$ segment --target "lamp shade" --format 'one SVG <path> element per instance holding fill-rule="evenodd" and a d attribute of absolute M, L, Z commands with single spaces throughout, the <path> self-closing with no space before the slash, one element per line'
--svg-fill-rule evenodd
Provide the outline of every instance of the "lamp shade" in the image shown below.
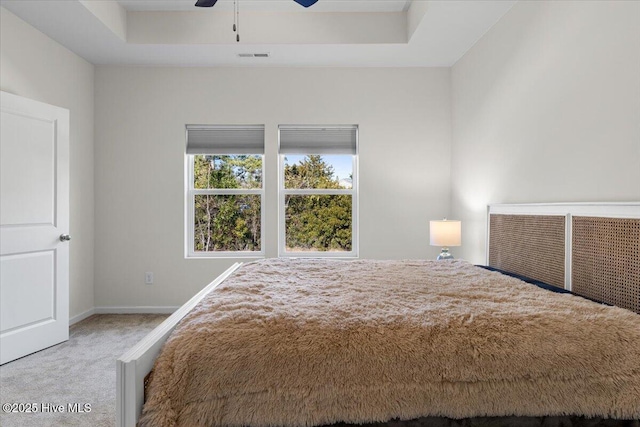
<path fill-rule="evenodd" d="M 444 247 L 457 246 L 461 246 L 461 221 L 453 220 L 430 220 L 430 245 Z"/>

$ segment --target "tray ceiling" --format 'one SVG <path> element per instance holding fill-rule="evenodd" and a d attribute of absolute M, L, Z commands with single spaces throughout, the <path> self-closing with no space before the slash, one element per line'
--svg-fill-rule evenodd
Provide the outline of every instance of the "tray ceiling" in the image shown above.
<path fill-rule="evenodd" d="M 233 22 L 233 0 L 220 0 L 214 8 L 194 8 L 194 0 L 0 0 L 1 5 L 53 39 L 94 64 L 160 65 L 177 66 L 310 66 L 369 67 L 447 67 L 452 65 L 513 6 L 516 0 L 445 0 L 441 1 L 369 0 L 320 0 L 308 10 L 289 0 L 241 0 L 241 42 L 237 43 L 231 27 Z M 240 54 L 269 53 L 267 58 Z"/>

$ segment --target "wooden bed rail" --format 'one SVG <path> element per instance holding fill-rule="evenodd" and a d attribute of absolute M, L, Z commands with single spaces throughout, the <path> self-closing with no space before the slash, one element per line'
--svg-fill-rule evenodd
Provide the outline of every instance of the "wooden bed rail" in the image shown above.
<path fill-rule="evenodd" d="M 145 378 L 153 368 L 153 364 L 163 345 L 180 320 L 190 311 L 210 292 L 218 286 L 229 276 L 240 267 L 243 263 L 235 263 L 229 268 L 177 310 L 168 318 L 116 361 L 116 427 L 135 427 L 139 419 L 144 401 Z"/>

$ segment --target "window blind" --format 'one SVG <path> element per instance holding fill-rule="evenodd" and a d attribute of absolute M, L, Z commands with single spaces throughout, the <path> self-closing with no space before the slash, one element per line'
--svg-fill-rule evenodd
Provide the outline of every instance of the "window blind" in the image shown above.
<path fill-rule="evenodd" d="M 341 154 L 356 155 L 357 133 L 358 128 L 355 124 L 347 126 L 280 126 L 280 154 L 314 154 L 318 155 Z"/>
<path fill-rule="evenodd" d="M 186 129 L 187 135 L 187 139 L 186 154 L 218 154 L 222 155 L 239 154 L 264 154 L 264 125 L 187 125 Z"/>

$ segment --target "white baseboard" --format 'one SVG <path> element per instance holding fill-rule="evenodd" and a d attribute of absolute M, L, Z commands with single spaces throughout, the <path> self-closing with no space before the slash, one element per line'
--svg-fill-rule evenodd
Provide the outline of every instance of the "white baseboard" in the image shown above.
<path fill-rule="evenodd" d="M 176 311 L 179 307 L 167 306 L 131 306 L 127 307 L 94 307 L 84 312 L 74 316 L 69 319 L 69 326 L 73 325 L 95 314 L 171 314 Z"/>
<path fill-rule="evenodd" d="M 95 308 L 92 308 L 84 312 L 74 316 L 69 319 L 69 326 L 73 325 L 91 316 L 96 313 Z"/>
<path fill-rule="evenodd" d="M 123 307 L 95 307 L 94 311 L 96 315 L 97 314 L 171 314 L 176 311 L 180 307 L 176 306 L 125 306 Z"/>

